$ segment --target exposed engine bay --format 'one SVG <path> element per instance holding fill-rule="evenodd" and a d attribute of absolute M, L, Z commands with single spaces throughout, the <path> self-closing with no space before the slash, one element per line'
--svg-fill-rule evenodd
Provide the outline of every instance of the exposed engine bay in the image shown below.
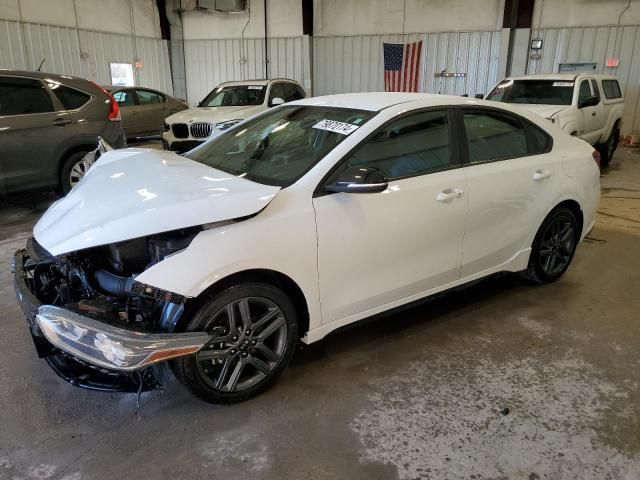
<path fill-rule="evenodd" d="M 200 226 L 83 250 L 55 257 L 46 252 L 34 239 L 30 240 L 24 265 L 25 279 L 30 291 L 44 304 L 63 307 L 87 317 L 120 327 L 145 332 L 171 332 L 184 309 L 186 297 L 136 282 L 135 277 L 165 258 L 187 247 L 196 235 L 202 230 Z"/>

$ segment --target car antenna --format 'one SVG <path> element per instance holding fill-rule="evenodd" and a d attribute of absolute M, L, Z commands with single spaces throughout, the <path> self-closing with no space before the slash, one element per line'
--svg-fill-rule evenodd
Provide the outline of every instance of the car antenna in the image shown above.
<path fill-rule="evenodd" d="M 46 59 L 46 57 L 44 57 L 40 63 L 37 69 L 35 70 L 39 72 L 40 72 L 43 65 Z"/>

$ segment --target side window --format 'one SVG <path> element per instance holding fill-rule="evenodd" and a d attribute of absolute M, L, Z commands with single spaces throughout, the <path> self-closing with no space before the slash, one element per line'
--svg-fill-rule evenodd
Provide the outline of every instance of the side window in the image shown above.
<path fill-rule="evenodd" d="M 119 90 L 121 91 L 114 92 L 113 95 L 116 101 L 120 107 L 132 106 L 136 104 L 135 101 L 134 95 L 132 91 L 124 90 Z"/>
<path fill-rule="evenodd" d="M 515 117 L 497 112 L 483 111 L 485 112 L 465 112 L 463 116 L 468 146 L 469 159 L 470 163 L 477 163 L 529 155 L 526 131 L 521 121 Z"/>
<path fill-rule="evenodd" d="M 80 108 L 90 100 L 91 96 L 78 90 L 62 85 L 55 85 L 51 88 L 58 99 L 62 104 L 66 110 L 74 110 Z"/>
<path fill-rule="evenodd" d="M 593 93 L 593 95 L 597 98 L 598 102 L 596 103 L 600 103 L 601 96 L 600 94 L 600 90 L 598 86 L 597 80 L 593 79 L 591 81 L 591 85 Z"/>
<path fill-rule="evenodd" d="M 162 103 L 162 97 L 157 93 L 152 91 L 146 90 L 135 90 L 138 98 L 139 105 L 143 105 L 156 104 Z"/>
<path fill-rule="evenodd" d="M 301 96 L 299 91 L 296 85 L 292 83 L 285 83 L 285 93 L 286 97 L 285 100 L 286 102 L 298 100 L 299 100 L 305 97 Z"/>
<path fill-rule="evenodd" d="M 346 167 L 364 166 L 379 169 L 389 180 L 418 175 L 446 168 L 450 165 L 450 147 L 447 111 L 429 111 L 410 115 L 393 122 L 361 146 L 347 161 Z"/>
<path fill-rule="evenodd" d="M 46 113 L 54 110 L 52 101 L 43 84 L 38 80 L 10 77 L 0 77 L 0 116 L 19 115 L 25 114 Z"/>
<path fill-rule="evenodd" d="M 585 99 L 590 96 L 591 96 L 591 91 L 588 80 L 584 80 L 580 82 L 579 92 L 578 105 Z"/>
<path fill-rule="evenodd" d="M 287 101 L 285 97 L 286 97 L 284 89 L 282 83 L 274 83 L 271 87 L 269 97 L 269 105 L 271 105 L 272 100 L 275 98 L 281 98 L 286 101 Z"/>
<path fill-rule="evenodd" d="M 602 84 L 604 95 L 607 99 L 614 99 L 621 98 L 622 95 L 618 81 L 609 79 L 610 80 L 602 80 Z"/>
<path fill-rule="evenodd" d="M 306 98 L 306 92 L 301 86 L 297 85 L 295 85 L 295 87 L 298 93 L 299 97 L 299 99 L 303 99 Z"/>
<path fill-rule="evenodd" d="M 528 124 L 527 129 L 529 134 L 528 149 L 528 153 L 531 155 L 541 154 L 549 151 L 552 145 L 552 138 L 545 132 L 540 128 L 532 124 Z"/>

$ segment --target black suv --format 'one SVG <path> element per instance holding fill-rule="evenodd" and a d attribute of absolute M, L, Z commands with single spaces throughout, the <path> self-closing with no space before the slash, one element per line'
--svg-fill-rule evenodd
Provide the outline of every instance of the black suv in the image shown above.
<path fill-rule="evenodd" d="M 92 82 L 71 76 L 34 72 L 10 70 L 0 70 L 0 195 L 17 191 L 55 187 L 65 194 L 80 180 L 90 165 L 84 158 L 85 153 L 95 149 L 98 137 L 102 137 L 114 148 L 126 147 L 126 139 L 121 127 L 119 108 L 111 94 Z"/>

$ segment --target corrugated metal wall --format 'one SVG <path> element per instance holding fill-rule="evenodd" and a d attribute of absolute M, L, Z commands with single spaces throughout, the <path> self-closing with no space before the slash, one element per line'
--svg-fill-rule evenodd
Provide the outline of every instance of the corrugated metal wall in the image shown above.
<path fill-rule="evenodd" d="M 403 43 L 423 40 L 423 58 L 418 91 L 459 95 L 467 93 L 472 96 L 478 93 L 485 93 L 496 82 L 500 55 L 500 31 L 476 31 L 472 32 L 451 32 L 423 34 L 352 36 L 338 37 L 313 37 L 314 91 L 315 95 L 361 91 L 384 91 L 383 68 L 383 43 Z M 457 78 L 435 78 L 434 73 L 445 69 L 449 72 L 465 72 L 467 77 Z"/>
<path fill-rule="evenodd" d="M 189 102 L 193 104 L 198 102 L 218 84 L 225 81 L 235 80 L 258 79 L 265 78 L 264 51 L 264 39 L 250 38 L 246 39 L 235 38 L 231 39 L 217 39 L 185 40 L 185 60 L 187 76 L 187 92 Z M 269 78 L 282 77 L 288 78 L 303 82 L 305 56 L 302 37 L 268 38 L 269 64 Z"/>
<path fill-rule="evenodd" d="M 543 46 L 540 59 L 528 59 L 528 73 L 550 73 L 557 72 L 560 63 L 589 62 L 597 62 L 599 73 L 614 75 L 619 79 L 625 96 L 625 111 L 623 119 L 623 130 L 640 129 L 640 26 L 603 26 L 601 27 L 578 27 L 555 29 L 543 29 L 533 30 L 532 38 L 543 38 Z M 606 68 L 606 61 L 608 57 L 620 58 L 619 68 Z"/>
<path fill-rule="evenodd" d="M 0 51 L 0 68 L 10 68 L 30 70 L 36 69 L 42 60 L 46 59 L 42 69 L 47 72 L 71 74 L 89 79 L 101 84 L 110 84 L 109 62 L 134 63 L 138 58 L 144 62 L 143 68 L 136 69 L 137 85 L 159 89 L 170 94 L 173 90 L 169 65 L 168 48 L 167 43 L 161 39 L 115 34 L 30 23 L 0 20 L 0 43 L 3 47 Z"/>

